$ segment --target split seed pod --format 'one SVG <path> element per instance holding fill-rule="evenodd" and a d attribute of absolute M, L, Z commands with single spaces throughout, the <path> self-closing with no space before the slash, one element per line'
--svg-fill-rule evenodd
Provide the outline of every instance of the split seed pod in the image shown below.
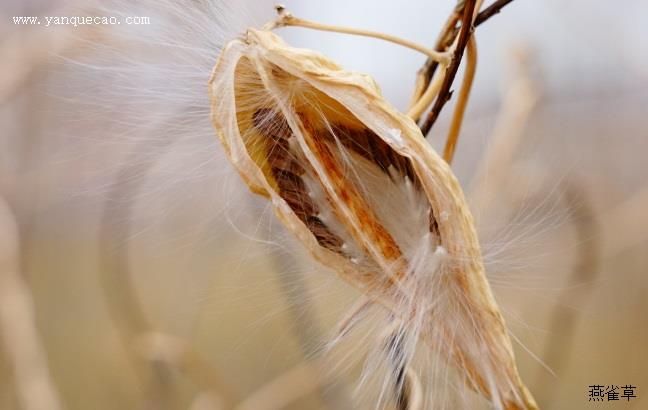
<path fill-rule="evenodd" d="M 414 122 L 387 103 L 373 80 L 365 75 L 347 71 L 321 54 L 308 50 L 292 48 L 271 31 L 250 29 L 244 38 L 231 41 L 222 51 L 209 83 L 214 126 L 228 156 L 251 190 L 268 198 L 281 221 L 308 249 L 315 259 L 332 269 L 366 295 L 371 301 L 386 306 L 403 327 L 416 326 L 421 339 L 455 366 L 468 385 L 480 392 L 498 408 L 511 409 L 537 408 L 518 375 L 511 344 L 504 322 L 485 277 L 481 254 L 471 215 L 458 182 L 449 167 L 429 145 Z"/>

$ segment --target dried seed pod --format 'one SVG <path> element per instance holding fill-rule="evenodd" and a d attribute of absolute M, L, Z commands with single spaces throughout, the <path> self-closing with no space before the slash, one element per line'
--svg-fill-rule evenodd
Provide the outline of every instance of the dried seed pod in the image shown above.
<path fill-rule="evenodd" d="M 536 408 L 534 401 L 518 376 L 510 340 L 504 322 L 485 277 L 480 249 L 470 213 L 460 186 L 449 167 L 426 142 L 416 124 L 385 101 L 374 81 L 368 76 L 343 70 L 340 66 L 315 51 L 291 48 L 270 31 L 249 29 L 245 38 L 233 40 L 224 49 L 214 69 L 210 83 L 213 123 L 231 161 L 252 191 L 268 197 L 281 220 L 304 244 L 315 258 L 362 291 L 371 301 L 385 305 L 408 334 L 420 337 L 454 364 L 469 385 L 480 392 L 499 408 L 518 409 Z M 399 353 L 410 361 L 413 354 Z"/>

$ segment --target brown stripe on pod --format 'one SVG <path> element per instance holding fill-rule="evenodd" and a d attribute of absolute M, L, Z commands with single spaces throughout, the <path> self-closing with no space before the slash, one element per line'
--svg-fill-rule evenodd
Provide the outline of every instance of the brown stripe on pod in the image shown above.
<path fill-rule="evenodd" d="M 406 270 L 406 263 L 399 247 L 391 235 L 380 222 L 377 216 L 365 200 L 356 186 L 346 177 L 339 159 L 332 151 L 330 145 L 334 138 L 327 129 L 316 129 L 306 119 L 304 114 L 300 116 L 304 127 L 303 133 L 306 144 L 322 165 L 328 177 L 331 181 L 336 196 L 352 214 L 355 223 L 345 222 L 345 218 L 335 200 L 329 200 L 335 214 L 348 228 L 352 235 L 367 254 L 370 254 L 362 237 L 368 237 L 368 241 L 376 247 L 384 260 L 393 265 L 390 270 L 394 272 L 392 278 L 401 279 Z"/>
<path fill-rule="evenodd" d="M 290 150 L 289 140 L 293 134 L 284 117 L 272 109 L 264 108 L 256 111 L 252 116 L 254 127 L 259 133 L 267 138 L 267 159 L 278 188 L 279 194 L 286 202 L 297 216 L 307 227 L 315 237 L 319 245 L 337 253 L 342 253 L 341 249 L 343 242 L 340 238 L 331 232 L 318 216 L 319 208 L 309 195 L 302 177 L 306 171 L 295 159 Z"/>

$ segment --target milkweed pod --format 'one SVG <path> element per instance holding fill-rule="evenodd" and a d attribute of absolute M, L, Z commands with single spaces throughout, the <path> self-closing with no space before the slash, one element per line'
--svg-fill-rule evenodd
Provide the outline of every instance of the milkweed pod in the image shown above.
<path fill-rule="evenodd" d="M 319 53 L 290 47 L 271 31 L 249 29 L 244 38 L 232 40 L 222 51 L 209 83 L 213 124 L 230 160 L 252 191 L 268 198 L 281 221 L 308 249 L 315 259 L 332 269 L 372 300 L 385 306 L 400 322 L 419 325 L 421 338 L 437 351 L 442 351 L 468 384 L 501 408 L 512 409 L 536 408 L 535 403 L 518 376 L 510 340 L 503 320 L 485 277 L 481 254 L 471 215 L 458 182 L 448 166 L 427 143 L 415 123 L 386 102 L 376 84 L 369 76 L 348 71 Z"/>

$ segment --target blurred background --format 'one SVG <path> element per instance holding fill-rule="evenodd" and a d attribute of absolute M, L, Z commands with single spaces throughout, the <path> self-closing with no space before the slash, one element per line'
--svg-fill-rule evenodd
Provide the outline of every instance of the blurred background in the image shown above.
<path fill-rule="evenodd" d="M 315 264 L 275 220 L 265 201 L 250 194 L 228 165 L 210 126 L 206 83 L 221 46 L 250 26 L 258 27 L 273 18 L 273 2 L 247 0 L 108 2 L 2 0 L 0 11 L 0 409 L 337 409 L 372 406 L 351 400 L 361 363 L 348 366 L 344 358 L 317 355 L 338 321 L 360 295 L 325 268 Z M 543 409 L 648 408 L 648 329 L 645 322 L 648 311 L 648 197 L 646 157 L 648 150 L 648 1 L 516 0 L 477 29 L 478 69 L 453 167 L 465 189 L 476 217 L 490 280 L 513 335 L 521 374 Z M 381 31 L 432 46 L 454 1 L 292 1 L 283 2 L 294 15 L 321 22 Z M 371 74 L 396 108 L 405 109 L 424 56 L 377 40 L 287 27 L 276 31 L 292 45 L 316 49 L 351 69 Z M 151 24 L 132 26 L 53 26 L 14 24 L 14 16 L 86 16 L 149 16 Z M 628 401 L 591 403 L 590 385 L 633 385 L 637 397 Z M 453 104 L 451 100 L 428 138 L 433 147 L 442 149 Z M 488 408 L 479 400 L 472 408 Z"/>

